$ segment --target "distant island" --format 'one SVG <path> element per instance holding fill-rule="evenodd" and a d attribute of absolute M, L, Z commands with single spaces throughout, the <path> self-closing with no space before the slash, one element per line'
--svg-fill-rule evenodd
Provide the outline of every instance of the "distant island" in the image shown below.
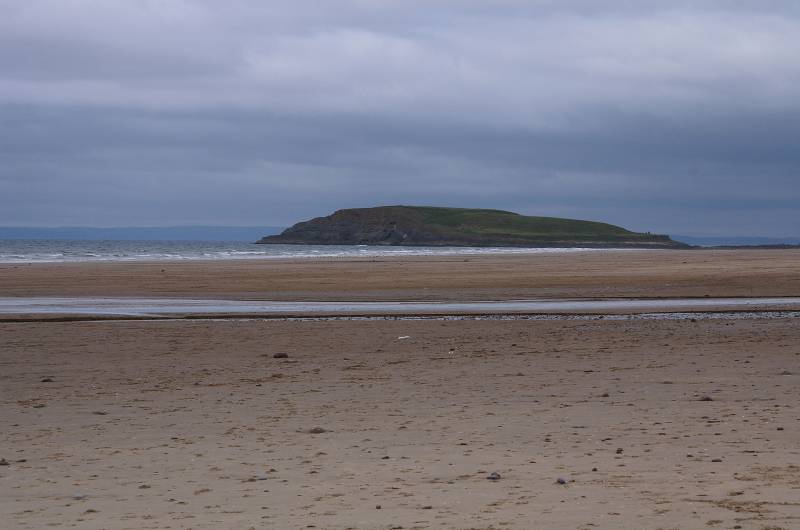
<path fill-rule="evenodd" d="M 634 232 L 607 223 L 549 217 L 526 216 L 504 210 L 409 206 L 382 206 L 371 208 L 343 209 L 330 215 L 298 223 L 279 234 L 266 236 L 256 242 L 260 244 L 349 245 L 520 247 L 650 248 L 690 248 L 686 244 L 672 240 L 669 236 Z"/>

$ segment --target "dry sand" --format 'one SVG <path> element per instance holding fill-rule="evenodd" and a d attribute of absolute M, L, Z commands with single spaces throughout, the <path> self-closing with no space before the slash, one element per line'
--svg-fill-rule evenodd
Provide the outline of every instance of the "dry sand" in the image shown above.
<path fill-rule="evenodd" d="M 699 528 L 792 529 L 800 527 L 800 346 L 800 330 L 794 321 L 778 320 L 743 321 L 440 322 L 436 321 L 352 322 L 139 322 L 2 324 L 2 455 L 11 465 L 0 468 L 0 506 L 5 528 L 43 529 L 50 526 L 88 528 L 406 528 L 695 529 Z M 503 477 L 495 483 L 485 478 L 494 471 Z"/>
<path fill-rule="evenodd" d="M 800 327 L 796 318 L 742 320 L 614 321 L 153 321 L 0 323 L 0 456 L 8 465 L 0 465 L 0 528 L 171 529 L 381 529 L 396 528 L 629 530 L 706 528 L 762 530 L 800 529 Z M 551 293 L 566 295 L 798 295 L 798 252 L 738 252 L 588 253 L 577 264 L 564 257 L 426 261 L 265 263 L 260 262 L 6 266 L 0 267 L 0 295 L 182 295 L 372 299 L 385 297 L 469 299 Z"/>

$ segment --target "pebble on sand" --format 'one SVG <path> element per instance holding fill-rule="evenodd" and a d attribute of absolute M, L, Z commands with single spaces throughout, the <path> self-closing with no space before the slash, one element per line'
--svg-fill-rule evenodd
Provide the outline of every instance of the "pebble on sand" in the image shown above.
<path fill-rule="evenodd" d="M 314 427 L 308 430 L 309 435 L 310 434 L 321 434 L 327 432 L 326 429 L 319 427 Z"/>
<path fill-rule="evenodd" d="M 281 352 L 273 354 L 273 358 L 278 359 L 284 359 L 289 357 L 287 353 Z"/>
<path fill-rule="evenodd" d="M 486 478 L 489 480 L 496 481 L 501 479 L 501 475 L 500 474 L 496 472 L 491 472 Z"/>

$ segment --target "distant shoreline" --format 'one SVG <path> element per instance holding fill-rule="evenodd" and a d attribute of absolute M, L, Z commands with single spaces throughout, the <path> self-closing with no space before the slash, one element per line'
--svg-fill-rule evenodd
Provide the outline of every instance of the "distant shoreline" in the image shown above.
<path fill-rule="evenodd" d="M 270 226 L 212 226 L 170 226 L 148 227 L 110 227 L 106 228 L 73 226 L 67 227 L 12 227 L 0 226 L 0 240 L 66 240 L 89 241 L 207 241 L 251 243 L 267 234 L 278 234 L 284 227 Z"/>
<path fill-rule="evenodd" d="M 684 247 L 675 249 L 608 246 L 565 247 L 555 246 L 550 247 L 484 246 L 458 247 L 413 245 L 405 246 L 383 245 L 312 245 L 305 244 L 259 245 L 243 242 L 165 241 L 48 240 L 0 240 L 0 263 L 11 264 L 50 263 L 127 263 L 218 262 L 295 260 L 300 261 L 393 259 L 412 258 L 469 258 L 483 256 L 510 256 L 575 255 L 589 253 L 607 253 L 679 250 L 696 252 L 709 251 L 729 252 L 742 251 L 790 251 L 799 249 L 799 245 L 752 245 L 704 247 L 700 246 Z"/>
<path fill-rule="evenodd" d="M 758 250 L 756 249 L 765 250 L 779 250 L 800 249 L 800 244 L 795 245 L 793 244 L 766 244 L 764 245 L 727 245 L 705 246 L 694 246 L 690 248 L 695 249 L 724 250 L 742 250 L 751 249 Z"/>

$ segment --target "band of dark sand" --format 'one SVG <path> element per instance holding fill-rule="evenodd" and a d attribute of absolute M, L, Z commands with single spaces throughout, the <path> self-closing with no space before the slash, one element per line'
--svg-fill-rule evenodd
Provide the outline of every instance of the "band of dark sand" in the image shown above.
<path fill-rule="evenodd" d="M 138 296 L 280 300 L 399 300 L 493 300 L 551 298 L 767 297 L 800 296 L 800 250 L 718 250 L 644 251 L 602 251 L 579 253 L 454 257 L 413 257 L 349 260 L 248 260 L 169 262 L 101 262 L 34 264 L 0 264 L 0 296 Z"/>

